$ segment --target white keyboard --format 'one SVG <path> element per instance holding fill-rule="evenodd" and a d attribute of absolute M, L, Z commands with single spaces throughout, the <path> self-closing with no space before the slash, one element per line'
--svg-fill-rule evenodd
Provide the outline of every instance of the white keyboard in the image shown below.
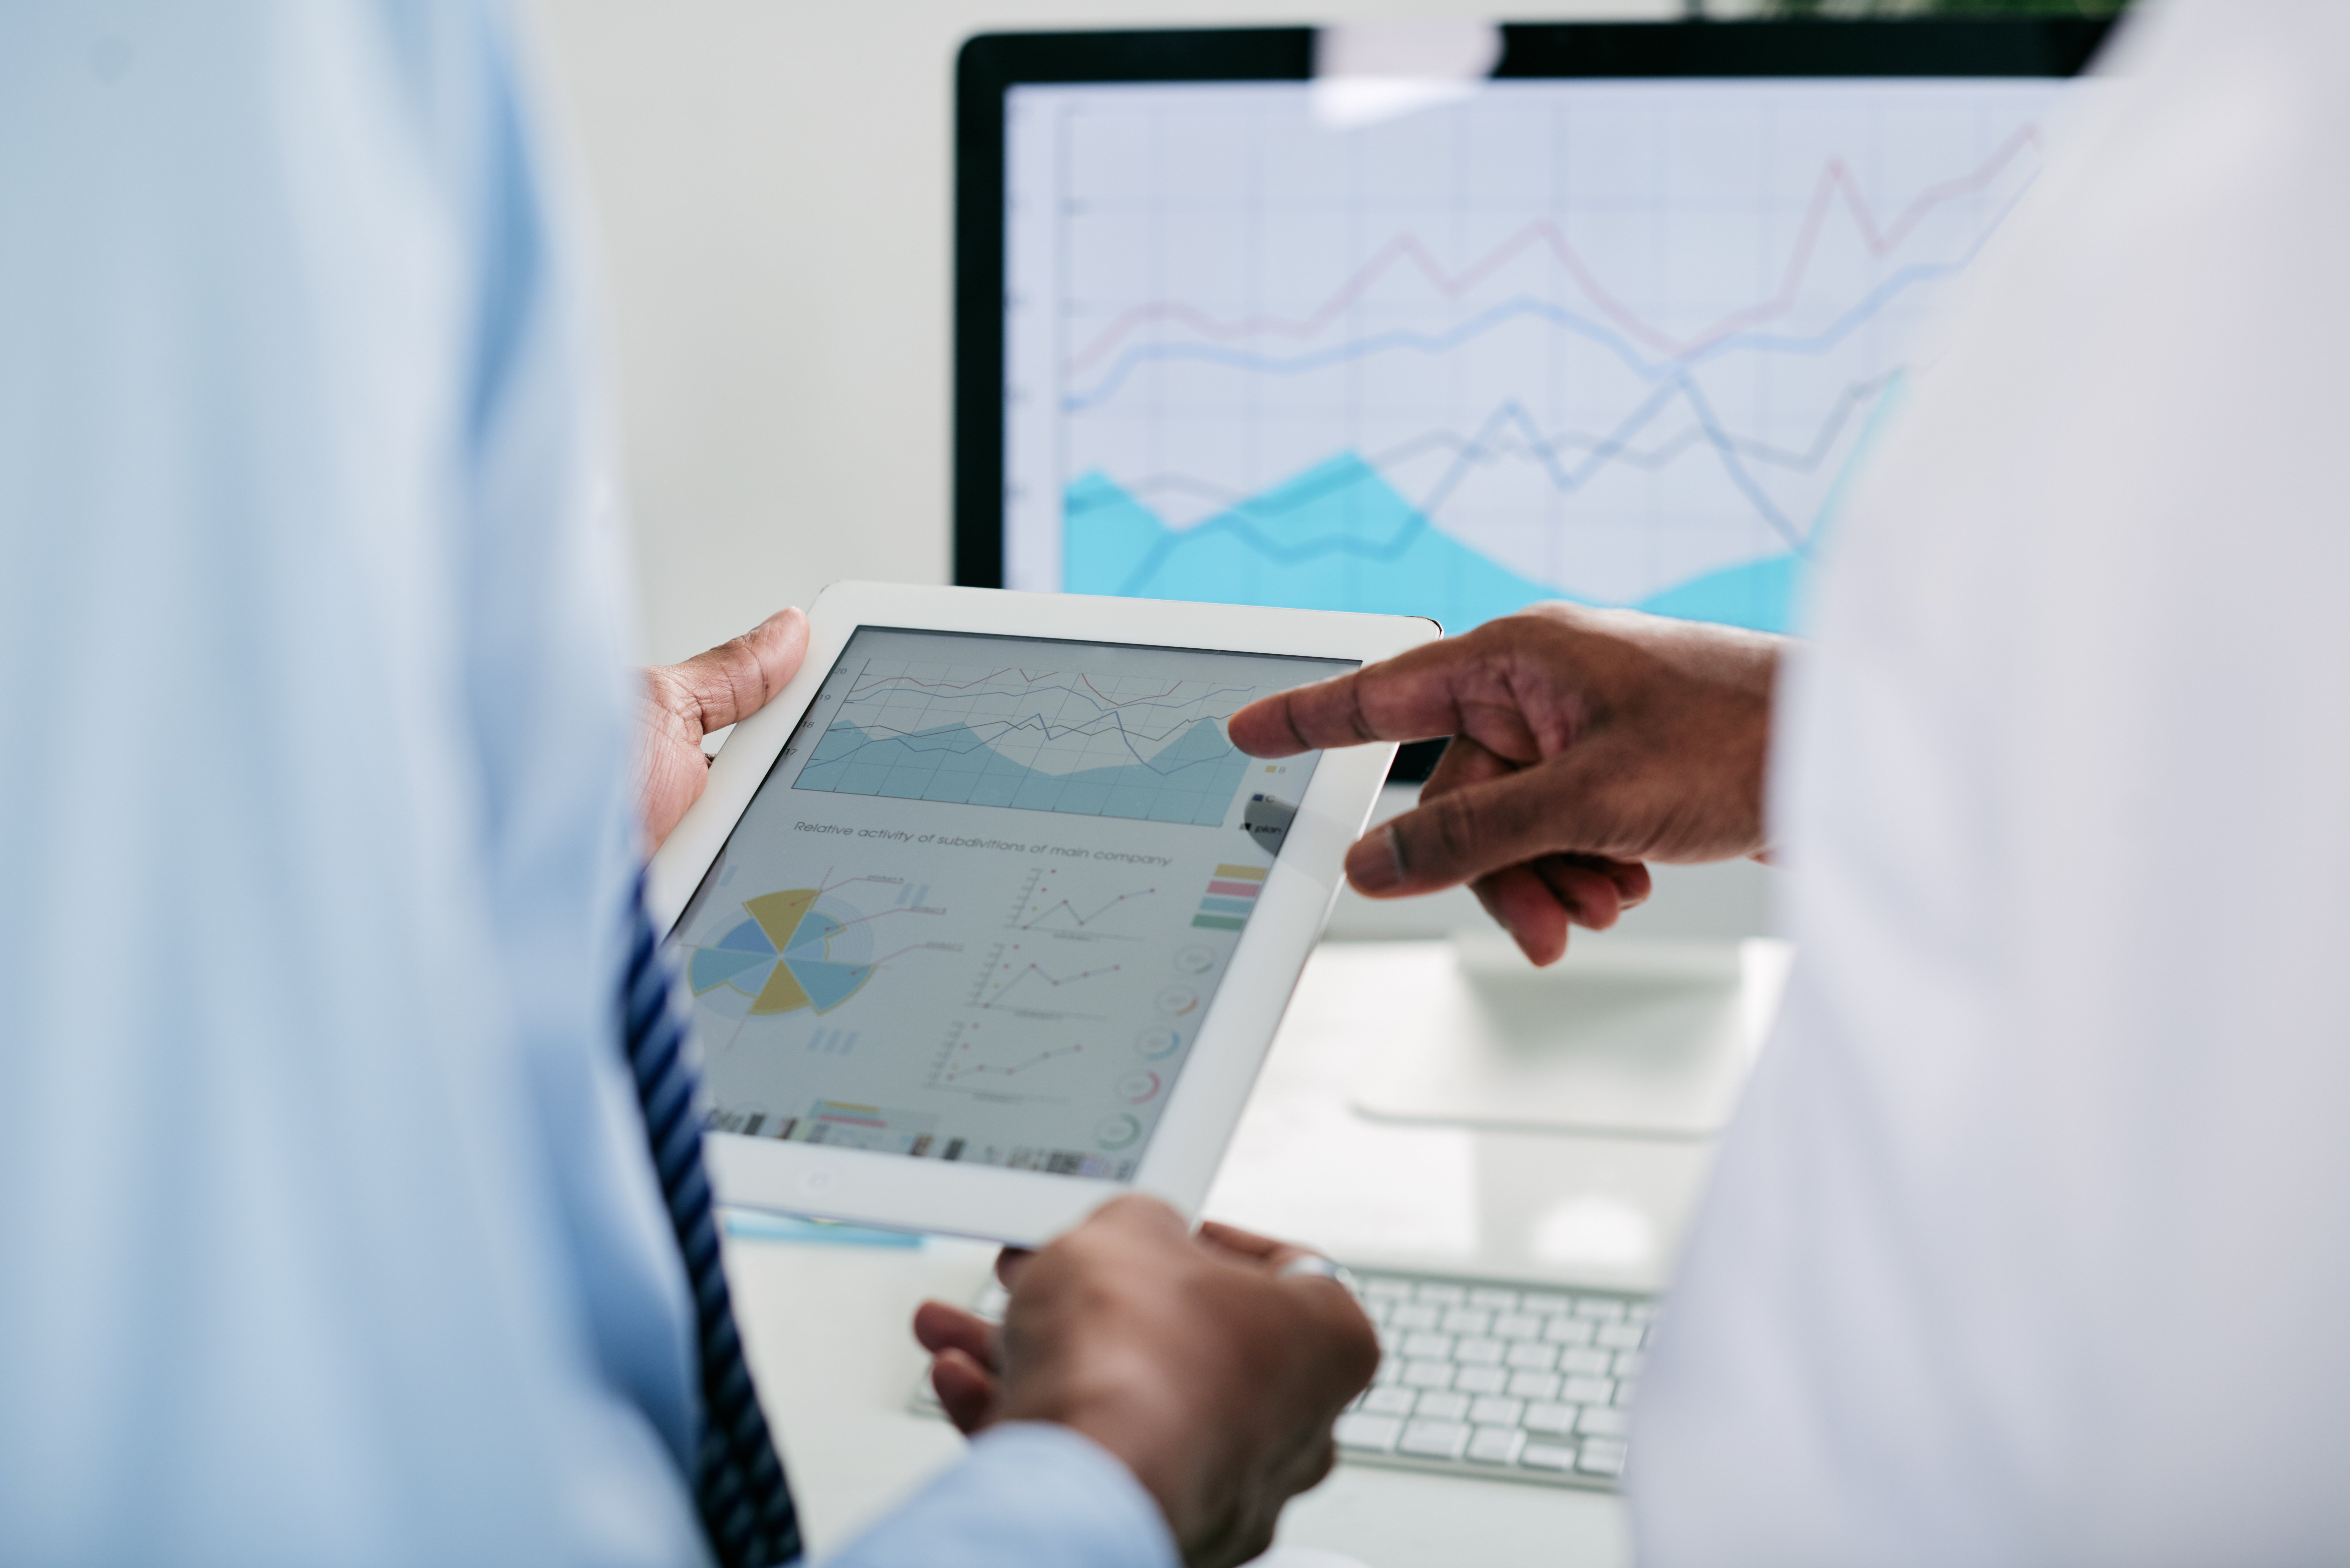
<path fill-rule="evenodd" d="M 1371 1269 L 1356 1271 L 1356 1293 L 1379 1330 L 1383 1356 L 1372 1386 L 1338 1419 L 1336 1436 L 1343 1459 L 1461 1475 L 1613 1490 L 1624 1468 L 1628 1415 L 1658 1307 L 1657 1298 L 1626 1293 L 1512 1284 Z"/>
<path fill-rule="evenodd" d="M 1371 1386 L 1339 1417 L 1336 1432 L 1341 1460 L 1480 1478 L 1614 1490 L 1625 1467 L 1627 1421 L 1659 1305 L 1656 1297 L 1627 1293 L 1508 1284 L 1446 1276 L 1355 1269 L 1354 1289 L 1378 1329 L 1383 1355 Z M 1007 1296 L 992 1279 L 972 1305 L 975 1314 L 998 1322 Z M 935 1415 L 939 1409 L 925 1376 L 912 1403 L 916 1409 Z"/>

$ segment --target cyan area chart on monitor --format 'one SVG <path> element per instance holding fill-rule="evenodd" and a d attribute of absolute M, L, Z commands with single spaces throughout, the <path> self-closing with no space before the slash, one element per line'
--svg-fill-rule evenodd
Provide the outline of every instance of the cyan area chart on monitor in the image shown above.
<path fill-rule="evenodd" d="M 1626 607 L 1773 630 L 1790 629 L 1843 496 L 1937 337 L 1929 326 L 2040 171 L 2062 78 L 1496 80 L 1464 100 L 1352 130 L 1322 123 L 1307 83 L 1017 86 L 1006 103 L 1005 580 L 1013 587 L 1431 615 L 1454 632 L 1544 598 Z"/>

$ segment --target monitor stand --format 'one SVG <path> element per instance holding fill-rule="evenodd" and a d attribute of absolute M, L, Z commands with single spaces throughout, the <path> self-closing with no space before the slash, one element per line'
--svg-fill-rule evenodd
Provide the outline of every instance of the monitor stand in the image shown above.
<path fill-rule="evenodd" d="M 1577 932 L 1567 957 L 1550 970 L 1534 970 L 1500 932 L 1460 932 L 1448 940 L 1395 943 L 1381 975 L 1392 981 L 1393 1024 L 1351 1096 L 1361 1114 L 1385 1120 L 1669 1139 L 1707 1139 L 1726 1127 L 1779 1002 L 1794 954 L 1791 945 L 1775 940 L 1648 940 Z"/>

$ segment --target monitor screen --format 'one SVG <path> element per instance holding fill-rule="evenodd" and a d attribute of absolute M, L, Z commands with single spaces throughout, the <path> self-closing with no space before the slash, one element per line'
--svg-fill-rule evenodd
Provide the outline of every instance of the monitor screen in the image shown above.
<path fill-rule="evenodd" d="M 1851 480 L 1933 342 L 1929 325 L 2042 170 L 2063 76 L 1505 78 L 1455 102 L 1356 129 L 1327 124 L 1307 81 L 1014 83 L 1003 99 L 1002 581 L 1010 587 L 1428 615 L 1456 632 L 1542 599 L 1569 599 L 1783 631 L 1796 623 L 1804 581 Z"/>

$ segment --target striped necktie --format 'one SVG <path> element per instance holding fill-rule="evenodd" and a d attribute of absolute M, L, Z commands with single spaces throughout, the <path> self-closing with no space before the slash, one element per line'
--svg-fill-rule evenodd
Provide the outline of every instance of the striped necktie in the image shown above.
<path fill-rule="evenodd" d="M 721 1568 L 773 1568 L 802 1555 L 795 1506 L 747 1368 L 732 1311 L 702 1148 L 698 1074 L 686 1050 L 687 1030 L 674 997 L 673 971 L 660 947 L 645 907 L 641 879 L 633 906 L 633 926 L 623 994 L 624 1037 L 654 1160 L 697 1306 L 703 1418 L 693 1478 L 698 1506 Z"/>

